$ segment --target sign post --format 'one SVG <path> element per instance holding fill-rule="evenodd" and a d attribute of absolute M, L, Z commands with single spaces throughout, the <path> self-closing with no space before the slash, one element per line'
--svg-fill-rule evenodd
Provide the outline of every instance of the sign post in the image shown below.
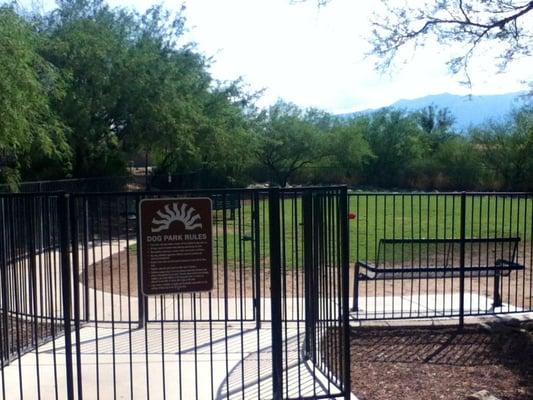
<path fill-rule="evenodd" d="M 140 244 L 142 279 L 142 290 L 145 295 L 157 295 L 187 292 L 209 291 L 213 288 L 212 233 L 212 204 L 210 198 L 167 198 L 163 199 L 142 199 L 139 205 Z"/>

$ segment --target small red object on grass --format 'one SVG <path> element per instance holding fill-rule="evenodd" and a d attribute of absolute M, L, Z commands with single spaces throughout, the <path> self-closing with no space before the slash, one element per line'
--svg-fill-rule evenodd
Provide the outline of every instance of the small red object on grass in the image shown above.
<path fill-rule="evenodd" d="M 348 215 L 349 219 L 352 220 L 357 218 L 357 214 L 352 212 L 351 211 Z"/>

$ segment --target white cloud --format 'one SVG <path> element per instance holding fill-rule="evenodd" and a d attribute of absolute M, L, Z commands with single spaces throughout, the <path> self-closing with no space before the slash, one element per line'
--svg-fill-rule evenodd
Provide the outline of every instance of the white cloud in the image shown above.
<path fill-rule="evenodd" d="M 334 0 L 319 8 L 316 1 L 296 2 L 289 0 L 190 0 L 186 2 L 189 32 L 186 39 L 197 42 L 200 50 L 215 60 L 211 68 L 216 79 L 230 80 L 242 77 L 254 89 L 267 89 L 260 105 L 268 105 L 280 97 L 303 106 L 319 107 L 334 112 L 350 111 L 386 105 L 401 98 L 412 98 L 444 92 L 468 94 L 469 90 L 458 83 L 458 78 L 449 75 L 444 63 L 447 57 L 438 46 L 427 44 L 405 65 L 391 76 L 381 76 L 373 70 L 372 61 L 363 57 L 369 48 L 364 36 L 370 31 L 369 18 L 377 1 Z M 504 74 L 495 74 L 491 57 L 484 57 L 472 62 L 473 94 L 486 94 L 510 92 L 527 88 L 525 82 L 533 80 L 533 70 L 530 59 L 514 65 Z M 110 4 L 134 7 L 142 11 L 160 0 L 111 0 Z M 182 4 L 173 0 L 165 0 L 166 7 L 177 9 Z"/>
<path fill-rule="evenodd" d="M 332 1 L 326 7 L 318 8 L 315 1 L 291 4 L 289 0 L 234 0 L 230 1 L 210 0 L 194 0 L 187 3 L 187 15 L 192 28 L 190 35 L 207 54 L 214 54 L 216 61 L 212 68 L 213 75 L 222 79 L 232 79 L 241 76 L 254 87 L 267 89 L 262 104 L 268 104 L 280 97 L 303 106 L 316 106 L 335 112 L 341 112 L 385 105 L 401 98 L 411 98 L 445 92 L 467 94 L 471 91 L 458 83 L 458 78 L 449 75 L 445 65 L 447 57 L 439 47 L 430 44 L 419 50 L 409 63 L 390 76 L 381 76 L 374 71 L 372 61 L 363 57 L 369 47 L 364 37 L 369 31 L 369 20 L 374 2 L 339 0 Z M 489 59 L 482 59 L 472 64 L 473 94 L 500 93 L 523 89 L 526 85 L 521 81 L 533 80 L 533 74 L 525 62 L 516 64 L 505 74 L 494 74 L 494 68 L 485 68 L 494 62 Z"/>

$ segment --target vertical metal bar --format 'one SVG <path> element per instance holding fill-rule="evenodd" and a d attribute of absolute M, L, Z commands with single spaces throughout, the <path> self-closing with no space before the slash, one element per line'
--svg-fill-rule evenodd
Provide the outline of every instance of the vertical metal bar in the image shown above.
<path fill-rule="evenodd" d="M 30 307 L 28 311 L 28 315 L 32 315 L 33 321 L 32 329 L 33 333 L 33 341 L 32 345 L 35 346 L 35 353 L 37 393 L 38 399 L 41 400 L 41 389 L 40 385 L 41 379 L 39 353 L 38 317 L 39 313 L 38 309 L 37 284 L 37 271 L 35 233 L 35 218 L 34 198 L 30 197 L 25 199 L 26 216 L 27 216 L 25 223 L 27 228 L 26 234 L 27 246 L 27 252 L 24 257 L 30 256 L 28 265 L 29 269 L 27 278 L 28 280 L 28 288 L 29 294 L 28 299 Z"/>
<path fill-rule="evenodd" d="M 255 275 L 255 294 L 254 304 L 256 316 L 256 328 L 259 329 L 261 328 L 261 317 L 262 319 L 261 310 L 261 273 L 260 268 L 261 264 L 260 259 L 260 238 L 259 215 L 259 200 L 258 193 L 256 190 L 253 194 L 253 224 L 254 234 L 253 232 L 254 240 L 253 242 L 254 246 L 254 252 L 253 259 L 254 257 Z"/>
<path fill-rule="evenodd" d="M 90 299 L 89 276 L 89 213 L 89 209 L 88 200 L 84 195 L 83 200 L 83 239 L 84 243 L 83 247 L 84 269 L 84 305 L 85 321 L 88 322 L 90 321 Z"/>
<path fill-rule="evenodd" d="M 303 222 L 304 232 L 304 276 L 305 328 L 305 337 L 304 341 L 305 345 L 305 356 L 310 359 L 313 349 L 314 337 L 313 308 L 313 290 L 312 274 L 313 264 L 313 227 L 312 196 L 312 192 L 306 191 L 303 196 L 302 203 Z"/>
<path fill-rule="evenodd" d="M 93 301 L 94 305 L 93 311 L 94 315 L 95 343 L 95 359 L 96 391 L 96 396 L 97 400 L 100 399 L 100 351 L 99 353 L 100 346 L 98 338 L 99 338 L 99 308 L 97 284 L 97 257 L 96 253 L 97 239 L 97 234 L 99 226 L 100 214 L 100 208 L 96 197 L 92 197 L 92 206 L 93 214 L 91 218 L 90 240 L 91 244 L 92 252 L 91 256 L 93 261 L 92 268 L 92 276 L 94 284 L 93 287 Z M 104 320 L 103 316 L 101 320 Z"/>
<path fill-rule="evenodd" d="M 137 259 L 137 282 L 138 304 L 138 328 L 144 328 L 146 319 L 145 311 L 146 299 L 142 291 L 142 286 L 141 282 L 142 276 L 141 268 L 140 235 L 140 197 L 136 196 L 135 200 L 136 202 L 137 218 L 136 237 L 137 249 L 136 253 Z"/>
<path fill-rule="evenodd" d="M 465 245 L 466 223 L 466 196 L 465 192 L 461 192 L 461 201 L 460 210 L 461 214 L 460 221 L 460 293 L 459 316 L 459 326 L 461 330 L 464 326 L 464 312 L 465 278 Z"/>
<path fill-rule="evenodd" d="M 228 291 L 228 281 L 229 283 L 228 274 L 228 232 L 227 209 L 224 205 L 226 200 L 226 194 L 221 194 L 222 201 L 223 235 L 223 266 L 224 298 L 224 339 L 225 361 L 225 372 L 228 376 L 230 371 L 228 352 L 229 352 L 228 339 L 228 324 L 229 314 Z M 229 384 L 229 380 L 226 380 L 226 390 L 228 394 L 230 391 Z"/>
<path fill-rule="evenodd" d="M 2 199 L 2 205 L 0 213 L 1 220 L 0 229 L 0 275 L 2 307 L 3 313 L 1 314 L 2 322 L 4 328 L 0 332 L 1 343 L 0 346 L 2 349 L 2 384 L 3 392 L 5 383 L 4 378 L 3 362 L 5 357 L 6 363 L 9 363 L 10 347 L 10 341 L 8 323 L 8 312 L 9 308 L 8 297 L 9 288 L 7 279 L 9 256 L 8 256 L 6 228 L 8 225 L 6 220 L 5 207 L 5 201 L 8 199 Z"/>
<path fill-rule="evenodd" d="M 298 209 L 298 203 L 301 203 L 302 199 L 301 193 L 299 196 L 293 196 L 293 225 L 295 234 L 294 239 L 294 248 L 292 264 L 293 272 L 293 286 L 295 281 L 296 297 L 296 314 L 295 319 L 297 320 L 296 329 L 297 347 L 298 349 L 302 348 L 301 331 L 301 310 L 302 306 L 300 301 L 301 293 L 300 274 L 299 267 L 304 263 L 299 261 L 299 258 L 302 254 L 303 245 L 299 246 L 301 238 L 303 238 L 303 233 L 299 235 L 300 225 L 300 221 Z M 298 374 L 297 378 L 298 396 L 302 397 L 302 372 L 300 368 L 298 368 Z"/>
<path fill-rule="evenodd" d="M 352 311 L 358 313 L 359 311 L 359 263 L 357 259 L 354 266 L 353 292 L 353 300 Z"/>
<path fill-rule="evenodd" d="M 349 305 L 349 237 L 348 214 L 348 195 L 347 188 L 343 187 L 340 192 L 339 212 L 341 235 L 341 257 L 342 279 L 342 305 L 343 313 L 342 317 L 344 342 L 344 361 L 343 370 L 344 390 L 344 398 L 347 400 L 351 398 L 351 386 L 350 343 Z"/>
<path fill-rule="evenodd" d="M 285 221 L 286 210 L 285 206 L 286 194 L 281 192 L 280 196 L 281 236 L 283 239 L 281 243 L 282 262 L 281 267 L 282 313 L 286 322 L 289 319 L 287 307 L 287 288 L 286 284 L 287 280 L 287 248 L 286 244 L 287 240 L 286 236 L 287 228 Z M 285 340 L 284 353 L 284 373 L 285 381 L 288 384 L 284 387 L 285 391 L 285 395 L 288 399 L 289 377 L 288 373 L 289 369 L 287 349 L 288 351 L 288 345 L 287 341 L 289 336 L 287 329 L 287 324 L 285 324 L 283 334 Z"/>
<path fill-rule="evenodd" d="M 79 400 L 83 399 L 82 390 L 81 351 L 80 322 L 80 310 L 79 271 L 78 229 L 76 199 L 71 195 L 69 198 L 69 210 L 71 235 L 72 257 L 73 287 L 73 293 L 74 321 L 76 344 L 76 358 L 77 380 L 77 386 L 78 398 Z"/>
<path fill-rule="evenodd" d="M 281 250 L 280 227 L 280 197 L 279 188 L 271 188 L 269 191 L 269 225 L 270 247 L 271 281 L 271 307 L 272 329 L 272 356 L 273 400 L 281 400 L 283 391 L 283 364 L 282 325 L 281 302 Z"/>
<path fill-rule="evenodd" d="M 356 209 L 355 213 L 356 221 L 355 220 L 356 226 L 356 232 L 355 257 L 354 271 L 353 288 L 353 302 L 352 311 L 358 312 L 359 306 L 358 307 L 359 287 L 358 273 L 359 263 L 358 265 L 359 259 L 359 250 L 358 241 L 360 233 L 359 228 L 360 230 L 360 213 L 359 209 L 360 197 L 358 194 L 355 198 L 356 198 Z M 367 216 L 367 214 L 364 215 Z"/>
<path fill-rule="evenodd" d="M 58 208 L 60 231 L 60 245 L 61 265 L 63 316 L 65 348 L 65 357 L 67 396 L 68 399 L 74 399 L 73 369 L 72 360 L 71 314 L 71 276 L 70 265 L 69 242 L 69 194 L 59 194 Z"/>
<path fill-rule="evenodd" d="M 495 271 L 494 280 L 494 295 L 492 307 L 494 309 L 502 306 L 502 301 L 500 293 L 500 274 L 498 270 Z"/>
<path fill-rule="evenodd" d="M 20 216 L 20 211 L 18 208 L 14 198 L 9 201 L 10 208 L 7 215 L 10 215 L 10 218 L 8 232 L 10 232 L 10 254 L 13 262 L 10 280 L 11 280 L 11 289 L 13 293 L 12 298 L 12 305 L 9 309 L 13 311 L 12 306 L 16 314 L 20 314 L 19 303 L 19 292 L 20 294 L 19 282 L 17 270 L 17 260 L 20 256 L 19 251 L 20 244 L 17 240 L 18 235 L 17 226 L 21 225 Z M 15 329 L 11 328 L 11 339 L 12 345 L 15 345 L 14 351 L 16 351 L 17 359 L 20 359 L 21 355 L 21 329 L 18 317 L 15 320 Z M 22 400 L 24 398 L 23 383 L 21 378 L 22 374 L 22 367 L 19 361 L 18 366 L 19 395 Z M 11 327 L 13 327 L 13 322 L 11 322 Z"/>

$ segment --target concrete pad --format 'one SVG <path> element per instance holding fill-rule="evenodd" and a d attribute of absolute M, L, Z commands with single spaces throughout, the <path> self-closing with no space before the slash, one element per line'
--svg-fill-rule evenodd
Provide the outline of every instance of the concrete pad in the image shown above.
<path fill-rule="evenodd" d="M 271 398 L 272 384 L 271 330 L 267 323 L 258 331 L 250 324 L 220 324 L 162 322 L 148 324 L 145 329 L 131 330 L 118 326 L 114 328 L 108 324 L 91 325 L 80 329 L 80 347 L 82 392 L 84 399 L 111 399 L 115 398 L 154 399 L 174 399 Z M 58 338 L 53 342 L 47 343 L 4 368 L 7 399 L 38 399 L 37 358 L 39 362 L 40 393 L 44 399 L 55 398 L 56 387 L 59 399 L 67 398 L 64 338 Z M 304 339 L 297 323 L 284 326 L 284 393 L 290 397 L 326 395 L 326 388 L 334 392 L 336 387 L 326 376 L 311 364 L 300 359 L 300 350 Z M 77 382 L 77 371 L 74 367 L 74 381 Z M 22 383 L 22 397 L 19 391 Z"/>
<path fill-rule="evenodd" d="M 460 293 L 439 293 L 420 296 L 391 296 L 359 298 L 359 310 L 350 313 L 352 321 L 376 320 L 413 319 L 418 318 L 432 320 L 442 318 L 456 319 L 460 312 Z M 492 298 L 474 293 L 465 293 L 464 300 L 464 312 L 471 315 L 464 318 L 492 317 L 505 315 L 509 313 L 525 313 L 522 308 L 509 304 L 503 303 L 501 307 L 492 308 Z"/>

